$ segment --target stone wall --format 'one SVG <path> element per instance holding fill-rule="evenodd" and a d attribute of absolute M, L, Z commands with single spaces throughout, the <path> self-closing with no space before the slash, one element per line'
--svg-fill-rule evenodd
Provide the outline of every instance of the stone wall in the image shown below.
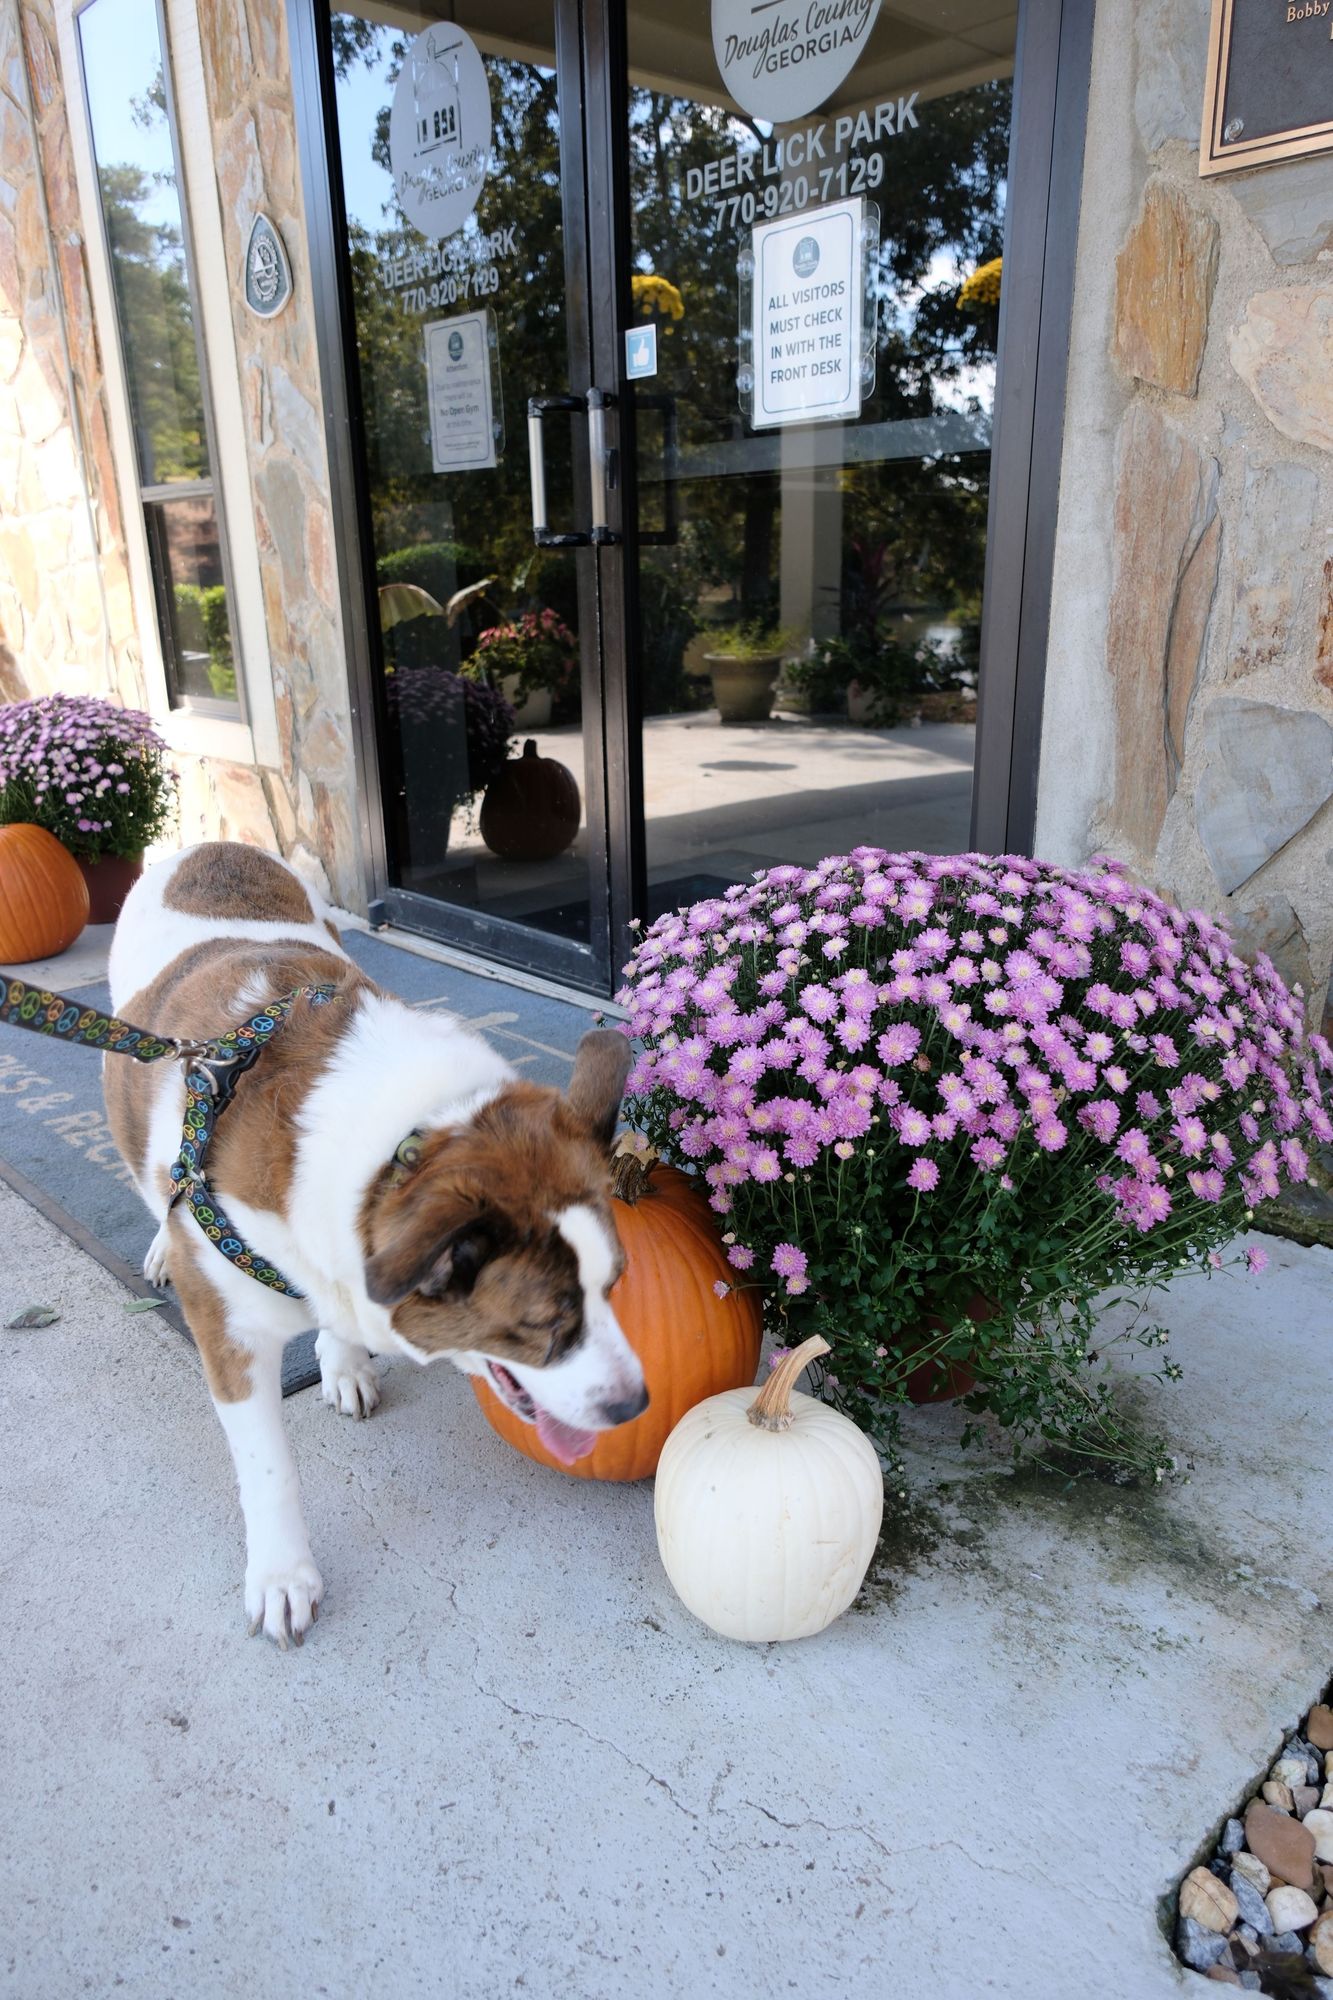
<path fill-rule="evenodd" d="M 275 319 L 263 322 L 248 312 L 238 283 L 231 290 L 282 760 L 266 789 L 283 849 L 301 847 L 319 857 L 341 904 L 364 908 L 346 658 L 341 635 L 328 467 L 325 454 L 317 353 L 283 0 L 200 0 L 199 15 L 228 269 L 240 273 L 256 210 L 266 212 L 283 238 L 293 271 L 293 302 Z"/>
<path fill-rule="evenodd" d="M 1209 0 L 1098 0 L 1038 812 L 1038 852 L 1070 862 L 1103 848 L 1125 857 L 1168 896 L 1225 914 L 1245 948 L 1264 948 L 1323 1013 L 1333 957 L 1333 157 L 1201 181 L 1197 169 Z"/>
<path fill-rule="evenodd" d="M 293 267 L 295 299 L 279 320 L 251 318 L 233 284 L 246 439 L 278 720 L 279 769 L 173 753 L 181 778 L 180 838 L 231 837 L 277 847 L 330 887 L 340 904 L 364 906 L 345 664 L 340 632 L 314 334 L 282 0 L 200 0 L 200 24 L 228 269 L 239 274 L 255 209 L 266 209 L 283 235 Z M 140 707 L 147 698 L 130 590 L 122 510 L 138 500 L 119 492 L 110 445 L 98 329 L 94 326 L 64 87 L 50 0 L 0 0 L 0 701 L 56 690 L 103 693 Z"/>
<path fill-rule="evenodd" d="M 127 704 L 142 705 L 144 693 L 96 339 L 93 327 L 71 151 L 49 5 L 0 0 L 0 701 L 55 690 L 113 694 Z"/>

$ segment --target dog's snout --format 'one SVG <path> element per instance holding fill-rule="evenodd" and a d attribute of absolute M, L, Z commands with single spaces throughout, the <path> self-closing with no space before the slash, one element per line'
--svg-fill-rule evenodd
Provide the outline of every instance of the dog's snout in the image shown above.
<path fill-rule="evenodd" d="M 607 1426 L 616 1426 L 638 1417 L 648 1406 L 650 1398 L 647 1388 L 642 1386 L 632 1395 L 617 1401 L 606 1401 L 601 1405 L 602 1416 Z"/>

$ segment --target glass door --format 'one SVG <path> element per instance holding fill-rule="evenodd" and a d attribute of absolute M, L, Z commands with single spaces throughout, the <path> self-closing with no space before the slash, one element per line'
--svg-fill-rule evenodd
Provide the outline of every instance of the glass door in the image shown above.
<path fill-rule="evenodd" d="M 369 619 L 368 647 L 386 847 L 385 912 L 394 922 L 604 991 L 610 963 L 602 712 L 602 660 L 589 475 L 589 396 L 587 235 L 579 49 L 573 0 L 471 0 L 422 8 L 368 2 L 327 16 L 325 62 L 332 78 L 335 226 L 344 235 L 344 341 Z"/>
<path fill-rule="evenodd" d="M 640 680 L 646 917 L 781 863 L 807 864 L 860 843 L 944 852 L 967 849 L 979 675 L 979 643 L 1017 8 L 980 1 L 628 0 L 629 282 L 622 300 L 638 506 L 638 624 L 631 652 Z"/>

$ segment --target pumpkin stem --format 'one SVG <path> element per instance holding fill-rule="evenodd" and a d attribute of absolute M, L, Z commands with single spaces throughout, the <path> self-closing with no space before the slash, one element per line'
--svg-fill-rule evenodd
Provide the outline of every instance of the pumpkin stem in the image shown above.
<path fill-rule="evenodd" d="M 660 1156 L 637 1134 L 627 1133 L 622 1135 L 614 1150 L 611 1171 L 612 1195 L 632 1207 L 646 1194 L 651 1194 L 650 1175 Z"/>
<path fill-rule="evenodd" d="M 795 1419 L 789 1399 L 796 1380 L 810 1363 L 831 1351 L 829 1344 L 820 1335 L 812 1335 L 782 1358 L 774 1367 L 769 1379 L 747 1411 L 748 1421 L 757 1427 L 776 1432 L 790 1428 Z"/>

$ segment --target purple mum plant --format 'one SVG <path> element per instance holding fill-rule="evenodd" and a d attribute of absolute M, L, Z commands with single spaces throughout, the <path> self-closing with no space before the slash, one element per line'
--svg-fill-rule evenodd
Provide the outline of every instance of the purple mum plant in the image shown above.
<path fill-rule="evenodd" d="M 387 703 L 403 730 L 426 727 L 462 738 L 466 750 L 467 798 L 485 789 L 506 762 L 515 711 L 498 691 L 484 683 L 429 664 L 399 665 L 385 676 Z"/>
<path fill-rule="evenodd" d="M 862 847 L 809 868 L 781 867 L 656 922 L 636 946 L 620 996 L 641 1046 L 630 1080 L 632 1124 L 705 1178 L 739 1284 L 762 1284 L 783 1339 L 820 1332 L 832 1347 L 824 1389 L 889 1448 L 908 1375 L 965 1365 L 975 1378 L 966 1402 L 1039 1451 L 1090 1454 L 1120 1472 L 1162 1477 L 1172 1462 L 1160 1439 L 1140 1436 L 1120 1411 L 1107 1369 L 1091 1369 L 1117 1338 L 1104 1296 L 1110 1288 L 1140 1303 L 1118 1337 L 1158 1351 L 1160 1374 L 1180 1376 L 1144 1311 L 1153 1288 L 1188 1266 L 1213 1272 L 1260 1202 L 1307 1175 L 1307 1143 L 1333 1139 L 1325 1083 L 1333 1058 L 1266 957 L 1248 966 L 1208 914 L 1175 910 L 1104 858 L 1075 873 L 1017 857 L 935 857 Z M 1257 1246 L 1233 1266 L 1258 1272 L 1265 1260 Z"/>
<path fill-rule="evenodd" d="M 166 762 L 166 747 L 149 716 L 98 697 L 54 695 L 0 707 L 0 824 L 35 823 L 54 834 L 75 857 L 90 860 L 105 855 L 137 855 L 167 830 L 175 813 L 176 779 Z"/>

